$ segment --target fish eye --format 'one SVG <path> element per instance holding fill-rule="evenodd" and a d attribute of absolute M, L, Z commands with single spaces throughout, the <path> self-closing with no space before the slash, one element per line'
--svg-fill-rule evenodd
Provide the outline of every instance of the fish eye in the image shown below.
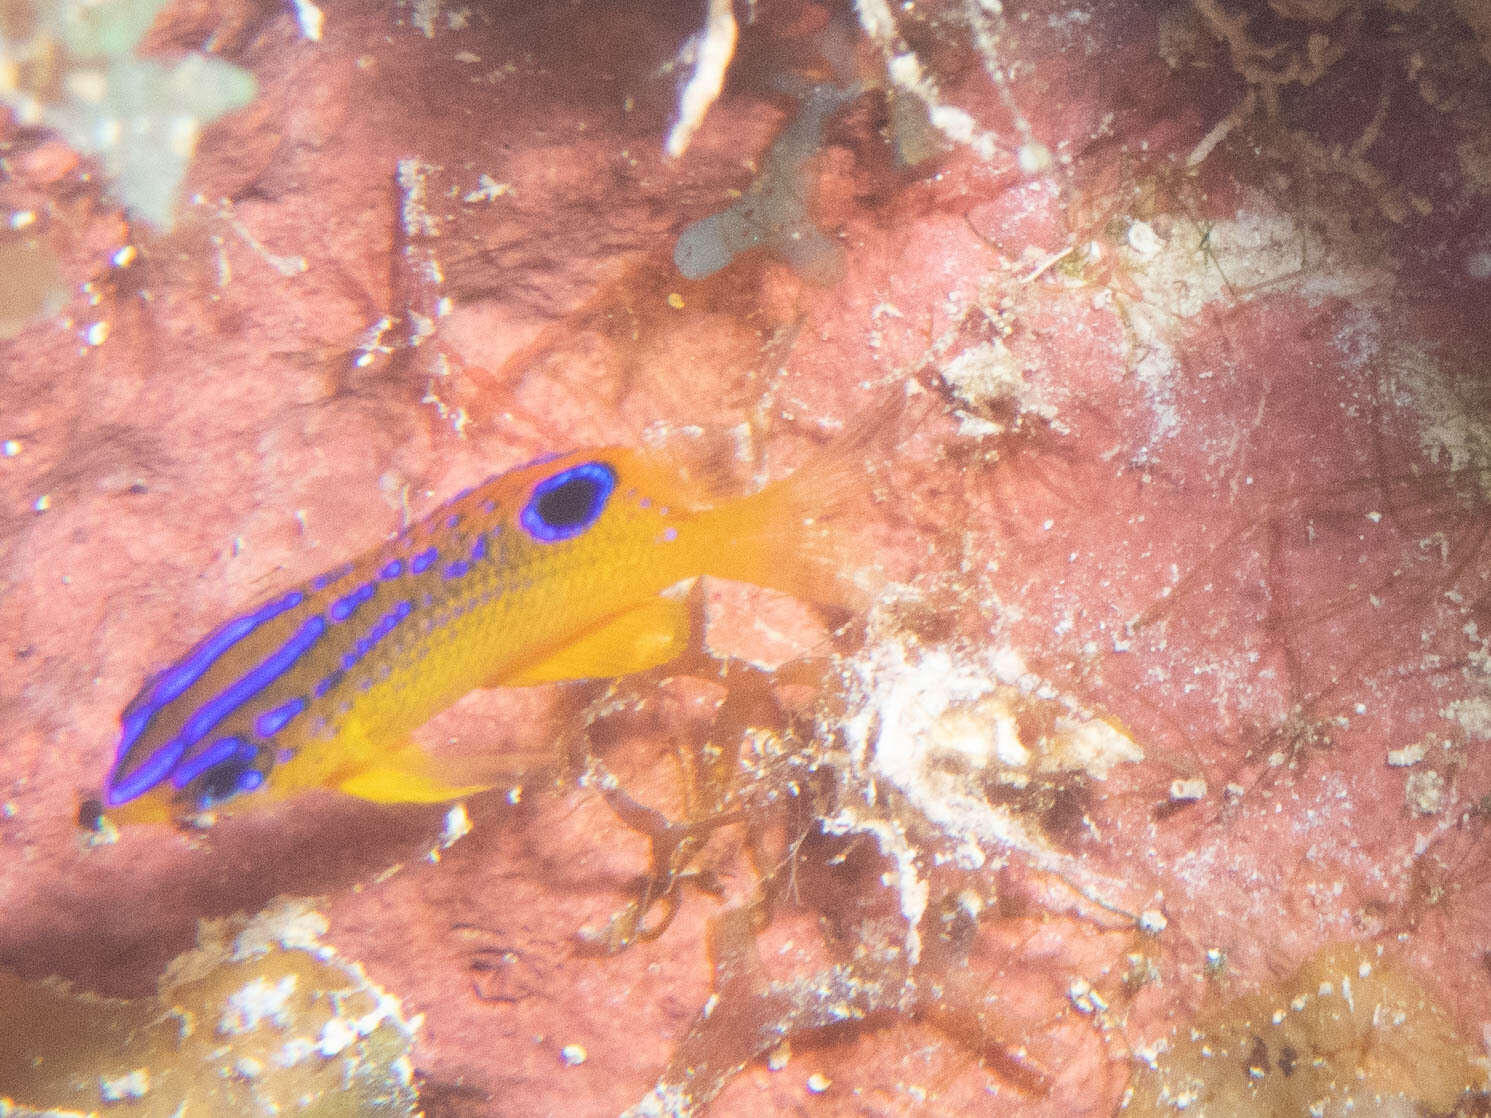
<path fill-rule="evenodd" d="M 587 529 L 599 516 L 616 485 L 616 473 L 610 466 L 600 462 L 586 462 L 562 471 L 538 483 L 520 514 L 520 523 L 530 535 L 544 542 L 554 542 L 573 538 Z"/>

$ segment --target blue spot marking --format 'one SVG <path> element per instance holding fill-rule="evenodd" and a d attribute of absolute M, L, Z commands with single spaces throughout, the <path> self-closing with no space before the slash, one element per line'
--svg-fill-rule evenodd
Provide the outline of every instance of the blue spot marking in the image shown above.
<path fill-rule="evenodd" d="M 497 503 L 494 499 L 488 498 L 482 501 L 479 507 L 484 514 L 492 514 L 496 512 L 497 507 Z"/>
<path fill-rule="evenodd" d="M 321 682 L 333 686 L 342 677 L 343 672 L 352 668 L 371 651 L 376 644 L 393 630 L 395 626 L 409 616 L 413 609 L 412 603 L 406 600 L 398 603 L 375 623 L 366 636 L 359 639 L 353 649 L 344 655 L 342 661 L 342 670 L 334 673 Z M 317 685 L 319 696 L 321 684 Z"/>
<path fill-rule="evenodd" d="M 376 591 L 373 583 L 365 583 L 353 592 L 337 600 L 328 611 L 333 622 L 340 622 L 346 620 L 354 614 L 360 605 L 371 599 Z"/>
<path fill-rule="evenodd" d="M 208 770 L 219 764 L 245 753 L 245 760 L 252 756 L 252 749 L 242 737 L 231 736 L 218 739 L 197 755 L 183 763 L 172 775 L 172 783 L 179 788 L 184 787 Z"/>
<path fill-rule="evenodd" d="M 308 703 L 304 697 L 298 697 L 258 716 L 255 723 L 255 732 L 261 739 L 273 736 L 296 717 L 307 709 Z"/>
<path fill-rule="evenodd" d="M 352 564 L 346 564 L 317 576 L 312 581 L 312 588 L 316 591 L 320 591 L 344 578 L 352 569 Z"/>
<path fill-rule="evenodd" d="M 316 684 L 314 690 L 315 697 L 319 698 L 323 696 L 340 682 L 344 675 L 343 671 L 338 670 L 325 677 Z"/>
<path fill-rule="evenodd" d="M 447 579 L 452 579 L 461 577 L 468 573 L 470 569 L 470 565 L 467 561 L 458 559 L 452 562 L 445 567 L 443 571 L 443 577 Z"/>
<path fill-rule="evenodd" d="M 438 551 L 436 547 L 431 547 L 411 558 L 411 569 L 413 573 L 418 574 L 422 573 L 434 564 L 438 558 Z"/>
<path fill-rule="evenodd" d="M 238 788 L 240 792 L 251 792 L 264 784 L 265 775 L 256 769 L 246 769 L 240 775 L 238 781 Z"/>
<path fill-rule="evenodd" d="M 390 580 L 398 577 L 402 575 L 404 569 L 404 565 L 402 559 L 394 559 L 384 566 L 379 573 L 380 580 Z"/>
<path fill-rule="evenodd" d="M 123 762 L 156 714 L 165 706 L 177 699 L 203 676 L 223 654 L 263 624 L 302 603 L 305 596 L 299 591 L 293 591 L 267 603 L 254 612 L 229 621 L 207 636 L 179 663 L 155 676 L 150 684 L 127 707 L 121 718 L 121 739 L 116 752 L 116 766 L 108 782 L 104 800 L 110 806 L 117 806 L 141 795 L 166 777 L 192 742 L 177 737 L 153 752 L 127 775 L 123 773 Z"/>
<path fill-rule="evenodd" d="M 485 534 L 478 536 L 470 552 L 470 560 L 473 564 L 487 558 L 489 547 L 488 538 Z"/>
<path fill-rule="evenodd" d="M 221 721 L 263 690 L 293 666 L 303 654 L 319 640 L 326 628 L 325 618 L 317 614 L 305 621 L 287 642 L 227 688 L 198 708 L 186 722 L 180 734 L 163 749 L 176 749 L 179 756 L 209 734 Z M 197 761 L 194 757 L 186 762 L 184 768 L 194 767 Z M 173 782 L 184 783 L 174 772 Z"/>
<path fill-rule="evenodd" d="M 573 538 L 588 529 L 599 516 L 616 485 L 617 477 L 612 467 L 600 462 L 587 462 L 566 469 L 538 483 L 520 514 L 520 523 L 529 534 L 543 542 L 555 542 Z"/>
<path fill-rule="evenodd" d="M 463 522 L 463 515 L 456 513 L 447 517 L 445 524 L 446 530 L 454 530 Z M 455 498 L 459 500 L 464 493 Z"/>

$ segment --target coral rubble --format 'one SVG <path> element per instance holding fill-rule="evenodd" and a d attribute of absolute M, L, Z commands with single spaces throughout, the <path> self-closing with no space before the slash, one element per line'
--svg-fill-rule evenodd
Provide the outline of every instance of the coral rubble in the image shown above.
<path fill-rule="evenodd" d="M 1176 1031 L 1164 1049 L 1136 1073 L 1121 1113 L 1139 1118 L 1181 1114 L 1196 1118 L 1343 1118 L 1348 1115 L 1450 1114 L 1467 1093 L 1485 1091 L 1485 1064 L 1407 968 L 1371 945 L 1344 943 L 1324 947 L 1278 984 L 1238 999 Z"/>
<path fill-rule="evenodd" d="M 298 1115 L 320 1118 L 394 1118 L 418 1113 L 408 1054 L 415 1025 L 404 1019 L 397 1001 L 370 983 L 359 967 L 342 961 L 319 940 L 326 920 L 303 904 L 284 900 L 252 919 L 203 922 L 197 947 L 174 960 L 162 977 L 155 997 L 124 1001 L 76 992 L 56 982 L 30 982 L 0 974 L 0 1111 L 78 1116 L 100 1111 L 129 1118 Z"/>

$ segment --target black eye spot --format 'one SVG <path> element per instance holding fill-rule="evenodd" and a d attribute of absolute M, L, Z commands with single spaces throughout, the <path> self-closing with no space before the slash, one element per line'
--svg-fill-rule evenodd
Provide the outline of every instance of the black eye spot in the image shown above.
<path fill-rule="evenodd" d="M 226 799 L 236 788 L 239 775 L 238 767 L 234 765 L 221 765 L 203 774 L 199 789 L 199 801 L 205 806 Z"/>
<path fill-rule="evenodd" d="M 198 809 L 205 811 L 231 798 L 258 788 L 264 782 L 264 775 L 245 758 L 235 757 L 208 770 L 201 777 L 197 795 Z"/>
<path fill-rule="evenodd" d="M 597 486 L 587 479 L 576 478 L 568 481 L 563 485 L 547 492 L 535 502 L 535 515 L 552 529 L 566 529 L 582 525 L 592 519 L 597 495 Z"/>
<path fill-rule="evenodd" d="M 520 523 L 533 537 L 544 542 L 553 542 L 573 538 L 587 529 L 599 516 L 616 485 L 616 472 L 609 466 L 599 462 L 588 462 L 562 471 L 536 485 L 520 516 Z"/>

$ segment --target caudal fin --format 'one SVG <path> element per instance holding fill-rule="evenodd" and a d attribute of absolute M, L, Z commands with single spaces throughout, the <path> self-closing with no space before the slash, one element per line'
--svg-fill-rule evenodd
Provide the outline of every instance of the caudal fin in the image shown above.
<path fill-rule="evenodd" d="M 745 498 L 724 503 L 706 515 L 719 520 L 718 538 L 727 542 L 709 565 L 710 574 L 773 588 L 810 602 L 857 612 L 867 607 L 883 580 L 865 546 L 861 531 L 872 498 L 874 462 L 888 457 L 908 406 L 905 394 L 900 391 L 815 454 L 794 473 Z"/>

